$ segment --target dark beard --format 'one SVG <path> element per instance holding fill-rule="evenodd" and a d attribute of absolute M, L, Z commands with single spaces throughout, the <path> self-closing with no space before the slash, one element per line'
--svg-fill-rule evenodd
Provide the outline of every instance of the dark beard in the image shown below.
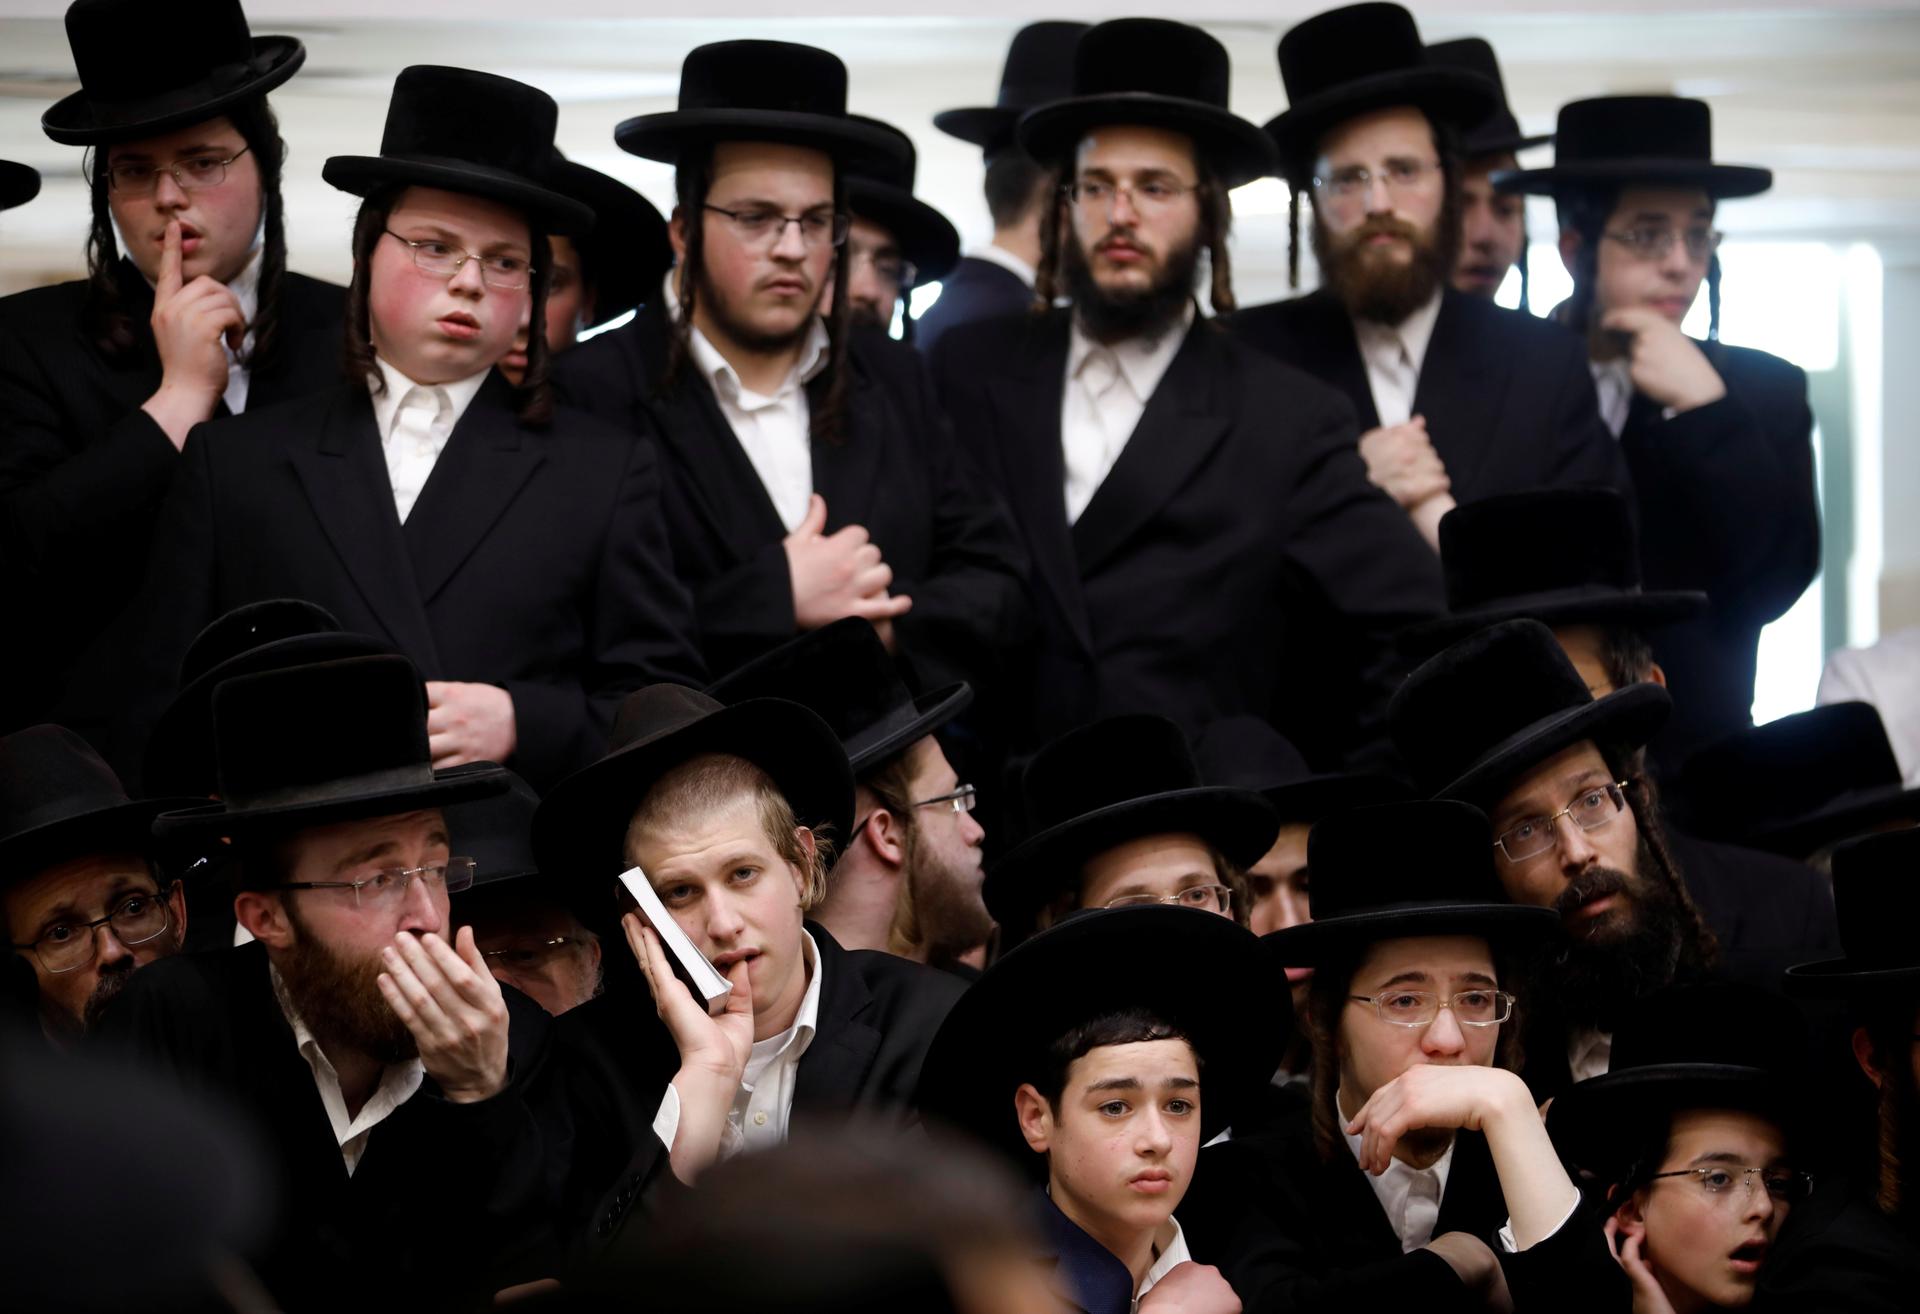
<path fill-rule="evenodd" d="M 80 1021 L 82 1031 L 92 1031 L 104 1010 L 126 985 L 137 965 L 129 956 L 114 965 L 103 969 L 93 990 L 84 1004 Z"/>
<path fill-rule="evenodd" d="M 1158 338 L 1179 321 L 1194 297 L 1199 252 L 1197 241 L 1167 252 L 1159 275 L 1146 289 L 1111 292 L 1098 285 L 1077 236 L 1063 243 L 1062 270 L 1074 312 L 1083 330 L 1096 341 L 1106 345 L 1135 338 Z"/>
<path fill-rule="evenodd" d="M 1365 221 L 1360 227 L 1336 240 L 1317 217 L 1312 226 L 1312 247 L 1325 286 L 1343 303 L 1352 317 L 1395 326 L 1431 299 L 1449 273 L 1454 262 L 1457 243 L 1445 240 L 1446 218 L 1432 228 L 1423 230 L 1391 216 L 1375 216 Z M 1378 234 L 1398 234 L 1412 244 L 1412 257 L 1405 265 L 1368 258 L 1366 239 Z"/>
<path fill-rule="evenodd" d="M 953 963 L 961 955 L 985 943 L 992 931 L 993 921 L 985 907 L 977 879 L 948 868 L 919 844 L 919 831 L 909 832 L 908 849 L 909 876 L 918 924 L 928 963 L 938 966 Z"/>
<path fill-rule="evenodd" d="M 343 1047 L 363 1054 L 387 1066 L 419 1057 L 415 1038 L 382 997 L 376 982 L 381 970 L 378 959 L 351 961 L 320 942 L 302 925 L 297 940 L 276 958 L 275 962 L 296 1011 L 324 1050 Z"/>
<path fill-rule="evenodd" d="M 783 333 L 769 333 L 756 328 L 739 316 L 727 299 L 717 288 L 703 264 L 699 264 L 692 270 L 698 305 L 702 306 L 723 334 L 742 347 L 757 353 L 775 353 L 792 348 L 803 342 L 819 312 L 820 289 L 816 291 L 816 299 L 810 313 L 802 318 L 794 329 Z"/>
<path fill-rule="evenodd" d="M 1683 944 L 1679 902 L 1668 883 L 1648 874 L 1659 871 L 1650 846 L 1643 835 L 1636 853 L 1636 875 L 1595 867 L 1568 884 L 1554 905 L 1563 920 L 1579 905 L 1607 893 L 1624 896 L 1624 905 L 1602 916 L 1601 923 L 1581 933 L 1564 933 L 1548 973 L 1554 998 L 1570 1027 L 1612 1032 L 1626 1009 L 1635 1001 L 1675 981 Z"/>

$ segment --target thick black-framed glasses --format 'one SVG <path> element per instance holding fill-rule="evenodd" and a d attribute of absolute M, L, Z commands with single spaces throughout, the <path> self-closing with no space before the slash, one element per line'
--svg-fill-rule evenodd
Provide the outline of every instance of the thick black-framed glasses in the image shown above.
<path fill-rule="evenodd" d="M 92 920 L 54 923 L 31 944 L 12 944 L 13 949 L 31 952 L 50 975 L 68 972 L 85 967 L 96 958 L 97 928 L 107 924 L 122 945 L 131 948 L 154 940 L 171 928 L 170 884 L 156 891 L 138 891 L 122 896 L 104 916 Z"/>
<path fill-rule="evenodd" d="M 226 158 L 207 156 L 193 156 L 164 166 L 142 161 L 126 161 L 109 165 L 106 171 L 110 190 L 118 194 L 134 196 L 152 194 L 162 173 L 169 174 L 183 191 L 202 190 L 219 186 L 225 182 L 230 165 L 251 148 L 244 146 Z"/>
<path fill-rule="evenodd" d="M 730 209 L 708 203 L 703 209 L 724 216 L 737 237 L 747 244 L 772 246 L 779 241 L 788 225 L 797 226 L 804 245 L 811 250 L 825 245 L 839 246 L 845 241 L 851 225 L 851 216 L 847 213 L 821 209 L 798 215 L 789 215 L 769 207 Z"/>
<path fill-rule="evenodd" d="M 413 881 L 420 880 L 430 886 L 441 884 L 451 894 L 471 888 L 476 868 L 475 859 L 454 856 L 443 863 L 403 869 L 383 869 L 360 881 L 342 882 L 286 882 L 275 888 L 287 890 L 352 890 L 358 908 L 395 906 L 403 900 L 407 889 Z"/>

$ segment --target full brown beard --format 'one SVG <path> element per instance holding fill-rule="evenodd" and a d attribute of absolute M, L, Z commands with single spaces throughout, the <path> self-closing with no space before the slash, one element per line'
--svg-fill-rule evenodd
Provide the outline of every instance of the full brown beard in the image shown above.
<path fill-rule="evenodd" d="M 295 919 L 297 940 L 278 956 L 275 963 L 297 1012 L 324 1049 L 342 1045 L 390 1066 L 419 1056 L 415 1038 L 381 995 L 376 981 L 382 970 L 378 958 L 352 960 L 324 944 Z"/>
<path fill-rule="evenodd" d="M 1317 218 L 1312 227 L 1312 247 L 1326 287 L 1341 300 L 1353 317 L 1385 324 L 1398 324 L 1432 298 L 1455 262 L 1457 242 L 1447 240 L 1446 220 L 1424 230 L 1387 214 L 1369 217 L 1359 228 L 1335 238 Z M 1411 243 L 1411 257 L 1405 264 L 1374 256 L 1365 243 L 1377 235 L 1398 235 Z"/>

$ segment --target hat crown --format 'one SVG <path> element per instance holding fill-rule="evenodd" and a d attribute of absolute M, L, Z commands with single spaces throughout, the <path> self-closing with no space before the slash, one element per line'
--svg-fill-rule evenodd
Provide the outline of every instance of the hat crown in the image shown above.
<path fill-rule="evenodd" d="M 783 699 L 806 706 L 828 724 L 843 745 L 849 745 L 875 729 L 912 719 L 916 712 L 914 698 L 871 624 L 860 617 L 848 617 L 790 640 L 710 685 L 706 693 L 731 705 L 758 697 Z"/>
<path fill-rule="evenodd" d="M 402 70 L 394 84 L 381 145 L 381 158 L 446 161 L 506 172 L 534 182 L 545 178 L 549 169 L 557 123 L 557 104 L 542 90 L 514 80 L 474 70 L 432 65 L 413 65 Z"/>
<path fill-rule="evenodd" d="M 917 170 L 917 151 L 911 139 L 906 133 L 890 123 L 864 115 L 848 115 L 851 120 L 884 133 L 892 140 L 894 149 L 883 156 L 873 155 L 848 164 L 849 177 L 897 189 L 909 195 L 913 192 Z"/>
<path fill-rule="evenodd" d="M 1721 1065 L 1791 1073 L 1799 1070 L 1807 1050 L 1807 1027 L 1797 1007 L 1778 994 L 1742 983 L 1715 981 L 1676 985 L 1655 992 L 1633 1006 L 1615 1031 L 1609 1063 L 1609 1075 L 1654 1066 L 1683 1065 Z"/>
<path fill-rule="evenodd" d="M 493 796 L 449 805 L 443 810 L 452 852 L 475 860 L 475 885 L 538 874 L 539 868 L 532 845 L 532 827 L 539 800 L 532 788 L 516 775 L 509 773 L 507 791 Z"/>
<path fill-rule="evenodd" d="M 1222 109 L 1228 108 L 1230 65 L 1225 47 L 1207 32 L 1192 25 L 1156 18 L 1132 18 L 1106 21 L 1089 28 L 1074 47 L 1072 96 L 1079 97 L 1125 94 L 1153 94 L 1200 102 Z"/>
<path fill-rule="evenodd" d="M 1849 967 L 1858 970 L 1920 966 L 1920 938 L 1915 937 L 1915 927 L 1920 924 L 1920 829 L 1906 829 L 1867 836 L 1838 846 L 1832 856 L 1832 872 L 1839 937 Z"/>
<path fill-rule="evenodd" d="M 1899 789 L 1903 777 L 1878 711 L 1869 703 L 1853 701 L 1823 705 L 1739 731 L 1701 750 L 1688 760 L 1685 770 L 1686 789 L 1707 821 L 1745 828 L 1759 818 L 1782 819 L 1798 817 L 1855 791 Z"/>
<path fill-rule="evenodd" d="M 139 100 L 204 81 L 218 70 L 244 66 L 255 54 L 250 29 L 239 0 L 184 0 L 171 4 L 155 4 L 147 0 L 75 0 L 65 15 L 66 32 L 83 91 L 90 101 L 113 103 Z"/>
<path fill-rule="evenodd" d="M 1402 6 L 1389 3 L 1363 3 L 1322 12 L 1295 25 L 1281 37 L 1278 47 L 1279 69 L 1290 106 L 1363 78 L 1418 69 L 1427 65 L 1426 52 L 1412 14 Z"/>
<path fill-rule="evenodd" d="M 1441 520 L 1439 537 L 1449 610 L 1459 612 L 1544 593 L 1578 590 L 1623 593 L 1640 592 L 1641 580 L 1637 547 L 1625 498 L 1608 489 L 1551 489 L 1495 496 L 1454 508 Z"/>
<path fill-rule="evenodd" d="M 1469 804 L 1445 800 L 1421 800 L 1358 808 L 1332 815 L 1315 824 L 1308 838 L 1308 869 L 1312 874 L 1311 907 L 1315 922 L 1396 906 L 1439 903 L 1504 904 L 1509 902 L 1495 873 L 1490 825 L 1484 814 Z"/>
<path fill-rule="evenodd" d="M 722 709 L 725 704 L 709 694 L 679 684 L 655 683 L 628 694 L 617 710 L 609 741 L 610 753 L 669 734 L 693 724 Z"/>
<path fill-rule="evenodd" d="M 1039 831 L 1110 806 L 1152 795 L 1201 787 L 1200 776 L 1186 737 L 1174 722 L 1155 715 L 1133 714 L 1106 718 L 1063 735 L 1039 751 L 1027 767 L 1023 780 L 1032 831 Z"/>
<path fill-rule="evenodd" d="M 842 61 L 830 52 L 804 44 L 754 39 L 709 43 L 691 50 L 683 61 L 678 100 L 678 110 L 750 110 L 802 113 L 840 117 L 846 113 L 847 71 Z"/>
<path fill-rule="evenodd" d="M 1712 162 L 1711 111 L 1704 101 L 1672 96 L 1611 96 L 1572 101 L 1558 111 L 1555 141 L 1556 167 L 1616 160 L 1671 160 L 1706 165 Z"/>
<path fill-rule="evenodd" d="M 269 643 L 295 637 L 342 631 L 338 620 L 324 608 L 302 599 L 270 599 L 237 607 L 209 624 L 194 638 L 182 662 L 180 682 L 183 687 L 226 662 Z"/>
<path fill-rule="evenodd" d="M 59 821 L 123 805 L 131 800 L 109 765 L 78 735 L 62 726 L 44 724 L 28 727 L 0 739 L 0 840 Z"/>
<path fill-rule="evenodd" d="M 1470 37 L 1428 45 L 1426 49 L 1427 62 L 1472 73 L 1486 80 L 1497 92 L 1497 100 L 1483 119 L 1465 129 L 1460 145 L 1463 154 L 1469 158 L 1503 149 L 1515 149 L 1523 135 L 1519 124 L 1508 103 L 1503 77 L 1493 46 L 1482 38 Z"/>
<path fill-rule="evenodd" d="M 1071 94 L 1070 82 L 1065 75 L 1074 65 L 1074 53 L 1081 36 L 1090 29 L 1087 23 L 1063 21 L 1041 21 L 1022 27 L 1012 39 L 1003 68 L 996 98 L 996 108 L 1022 111 Z"/>
<path fill-rule="evenodd" d="M 1299 783 L 1313 777 L 1315 773 L 1296 747 L 1263 718 L 1242 715 L 1212 721 L 1195 736 L 1192 750 L 1202 779 L 1208 784 L 1262 791 Z"/>

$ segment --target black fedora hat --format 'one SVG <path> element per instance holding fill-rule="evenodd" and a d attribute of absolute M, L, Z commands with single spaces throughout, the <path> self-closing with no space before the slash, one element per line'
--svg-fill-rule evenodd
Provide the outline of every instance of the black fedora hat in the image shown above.
<path fill-rule="evenodd" d="M 985 902 L 1002 926 L 1023 931 L 1054 896 L 1077 880 L 1081 866 L 1095 855 L 1132 840 L 1159 834 L 1194 833 L 1240 868 L 1260 859 L 1271 845 L 1279 826 L 1267 801 L 1251 790 L 1204 785 L 1185 735 L 1175 723 L 1155 715 L 1137 714 L 1106 718 L 1063 735 L 1041 749 L 1026 767 L 1022 783 L 1032 834 L 989 867 L 983 887 Z"/>
<path fill-rule="evenodd" d="M 1920 922 L 1920 828 L 1863 837 L 1835 848 L 1831 864 L 1836 915 L 1843 957 L 1793 966 L 1785 971 L 1788 991 L 1798 995 L 1896 1001 L 1920 994 L 1920 939 L 1913 931 Z"/>
<path fill-rule="evenodd" d="M 1048 163 L 1065 159 L 1089 130 L 1103 125 L 1126 124 L 1165 128 L 1188 135 L 1228 188 L 1272 173 L 1275 162 L 1272 142 L 1255 125 L 1228 110 L 1230 67 L 1227 51 L 1214 37 L 1198 27 L 1162 19 L 1132 18 L 1103 22 L 1089 29 L 1074 46 L 1072 86 L 1068 97 L 1035 107 L 1021 118 L 1016 129 L 1019 143 L 1034 158 Z"/>
<path fill-rule="evenodd" d="M 1650 683 L 1635 684 L 1596 700 L 1547 626 L 1528 618 L 1497 623 L 1460 641 L 1420 665 L 1393 695 L 1388 714 L 1392 737 L 1422 791 L 1490 808 L 1518 777 L 1571 746 L 1590 739 L 1605 751 L 1625 752 L 1644 746 L 1667 720 L 1672 702 L 1665 689 Z"/>
<path fill-rule="evenodd" d="M 1205 726 L 1193 739 L 1193 752 L 1203 780 L 1209 784 L 1252 790 L 1264 796 L 1275 811 L 1277 825 L 1312 824 L 1329 814 L 1353 808 L 1400 801 L 1410 798 L 1411 790 L 1389 777 L 1365 773 L 1315 773 L 1295 746 L 1263 718 L 1242 715 L 1220 719 Z"/>
<path fill-rule="evenodd" d="M 239 0 L 187 0 L 162 6 L 145 0 L 74 0 L 65 14 L 66 31 L 82 87 L 44 112 L 41 125 L 48 137 L 61 144 L 88 146 L 148 137 L 204 122 L 280 86 L 297 72 L 306 58 L 303 43 L 290 36 L 252 36 Z"/>
<path fill-rule="evenodd" d="M 915 265 L 919 278 L 934 282 L 948 275 L 960 259 L 960 238 L 957 230 L 938 210 L 913 195 L 917 164 L 916 150 L 906 133 L 877 119 L 852 114 L 851 119 L 890 133 L 897 141 L 898 153 L 882 159 L 850 164 L 847 184 L 849 207 L 855 216 L 886 228 L 899 244 L 903 257 Z"/>
<path fill-rule="evenodd" d="M 1637 183 L 1703 187 L 1714 199 L 1744 198 L 1770 189 L 1773 173 L 1762 167 L 1714 163 L 1712 156 L 1710 107 L 1703 101 L 1667 95 L 1602 97 L 1571 102 L 1559 109 L 1555 138 L 1555 163 L 1548 167 L 1508 171 L 1494 176 L 1496 190 L 1552 195 Z"/>
<path fill-rule="evenodd" d="M 475 860 L 473 884 L 467 893 L 485 887 L 496 887 L 539 875 L 540 869 L 532 846 L 532 827 L 540 797 L 516 774 L 506 770 L 507 788 L 496 794 L 447 806 L 443 814 L 453 852 Z"/>
<path fill-rule="evenodd" d="M 1426 49 L 1429 62 L 1475 72 L 1493 84 L 1498 93 L 1498 103 L 1494 110 L 1476 123 L 1462 126 L 1459 142 L 1461 154 L 1469 159 L 1491 155 L 1512 154 L 1551 142 L 1552 134 L 1527 135 L 1522 131 L 1508 103 L 1502 72 L 1491 44 L 1476 36 L 1429 44 Z"/>
<path fill-rule="evenodd" d="M 589 927 L 604 927 L 613 908 L 614 878 L 625 869 L 624 846 L 630 820 L 652 786 L 673 769 L 704 753 L 742 757 L 765 771 L 791 806 L 797 823 L 838 842 L 847 836 L 853 818 L 853 776 L 844 750 L 832 730 L 817 714 L 795 702 L 762 697 L 727 705 L 700 691 L 661 682 L 628 694 L 617 713 L 608 754 L 551 787 L 537 811 L 533 829 L 534 854 L 541 869 L 557 877 L 559 893 Z"/>
<path fill-rule="evenodd" d="M 1202 1142 L 1215 1137 L 1251 1106 L 1277 1068 L 1293 1027 L 1287 992 L 1271 990 L 1257 937 L 1229 919 L 1171 906 L 1091 910 L 1074 915 L 1007 952 L 959 999 L 935 1035 L 922 1067 L 915 1101 L 924 1118 L 970 1134 L 1036 1174 L 1045 1160 L 1029 1150 L 1018 1128 L 1013 1096 L 1021 1084 L 1039 1077 L 1048 1049 L 1071 1029 L 1116 1011 L 1144 1008 L 1185 1033 L 1202 1064 Z"/>
<path fill-rule="evenodd" d="M 1920 789 L 1906 787 L 1878 711 L 1866 702 L 1843 702 L 1821 706 L 1739 731 L 1696 752 L 1683 767 L 1681 786 L 1689 801 L 1689 822 L 1707 836 L 1800 858 L 1893 821 L 1920 822 Z"/>
<path fill-rule="evenodd" d="M 1414 106 L 1439 123 L 1461 130 L 1477 123 L 1500 105 L 1500 89 L 1480 73 L 1429 59 L 1412 15 L 1398 4 L 1362 3 L 1329 10 L 1306 19 L 1283 34 L 1278 46 L 1278 63 L 1289 107 L 1265 126 L 1279 148 L 1284 175 L 1297 189 L 1308 182 L 1321 140 L 1329 129 L 1361 114 L 1398 105 Z"/>
<path fill-rule="evenodd" d="M 1578 624 L 1651 628 L 1704 614 L 1710 601 L 1703 591 L 1644 591 L 1636 535 L 1626 500 L 1614 489 L 1539 489 L 1493 496 L 1457 507 L 1441 518 L 1439 537 L 1449 614 L 1408 628 L 1400 640 L 1405 651 L 1428 655 L 1479 629 L 1504 620 L 1529 617 L 1549 626 Z"/>
<path fill-rule="evenodd" d="M 154 821 L 156 834 L 237 835 L 277 831 L 442 806 L 506 789 L 507 771 L 494 763 L 477 763 L 435 771 L 426 729 L 426 698 L 419 672 L 405 657 L 390 654 L 340 659 L 237 676 L 221 682 L 211 696 L 220 802 L 162 814 Z"/>
<path fill-rule="evenodd" d="M 972 701 L 972 689 L 963 682 L 918 697 L 911 692 L 869 621 L 851 616 L 792 638 L 708 686 L 707 693 L 729 705 L 753 699 L 781 699 L 807 707 L 825 721 L 839 739 L 856 777 L 864 775 L 955 718 Z"/>
<path fill-rule="evenodd" d="M 394 81 L 379 156 L 333 156 L 324 163 L 321 176 L 338 189 L 364 197 L 384 189 L 417 185 L 483 197 L 523 210 L 548 231 L 570 236 L 592 228 L 592 209 L 557 190 L 550 175 L 558 107 L 547 93 L 521 82 L 480 71 L 431 65 L 414 65 L 403 69 Z"/>
<path fill-rule="evenodd" d="M 159 813 L 197 803 L 196 798 L 131 799 L 112 770 L 84 740 L 64 727 L 42 723 L 0 738 L 0 885 L 34 875 L 45 868 L 84 854 L 120 851 L 153 854 L 152 822 Z"/>
<path fill-rule="evenodd" d="M 12 161 L 0 160 L 0 210 L 15 208 L 27 203 L 39 193 L 41 186 L 41 179 L 38 171 L 29 166 Z"/>
<path fill-rule="evenodd" d="M 1552 909 L 1511 903 L 1494 869 L 1493 840 L 1486 815 L 1468 804 L 1445 800 L 1418 800 L 1354 809 L 1326 817 L 1314 826 L 1308 841 L 1312 921 L 1267 934 L 1261 939 L 1274 964 L 1309 967 L 1381 940 L 1421 936 L 1472 935 L 1495 941 L 1534 940 L 1551 934 L 1560 921 Z"/>
<path fill-rule="evenodd" d="M 1026 25 L 1015 34 L 1005 59 L 994 106 L 951 109 L 934 114 L 933 122 L 940 131 L 981 148 L 990 158 L 1014 144 L 1016 123 L 1027 110 L 1072 95 L 1071 71 L 1075 44 L 1090 25 L 1082 22 L 1042 21 Z"/>
<path fill-rule="evenodd" d="M 549 177 L 555 190 L 586 206 L 595 216 L 590 232 L 575 236 L 594 295 L 594 324 L 607 322 L 658 296 L 661 279 L 674 262 L 666 218 L 642 194 L 606 174 L 567 159 L 558 149 L 554 150 Z"/>
<path fill-rule="evenodd" d="M 1804 1073 L 1811 1056 L 1806 1023 L 1790 1000 L 1752 985 L 1729 982 L 1700 982 L 1670 986 L 1637 1000 L 1614 1033 L 1608 1073 L 1575 1083 L 1553 1101 L 1546 1120 L 1550 1136 L 1565 1160 L 1611 1184 L 1623 1180 L 1677 1111 L 1704 1108 L 1750 1109 L 1795 1125 L 1803 1115 Z"/>
<path fill-rule="evenodd" d="M 749 39 L 705 44 L 690 51 L 683 62 L 676 110 L 631 117 L 615 127 L 615 143 L 634 155 L 676 165 L 683 151 L 726 141 L 755 141 L 812 147 L 848 163 L 862 157 L 887 157 L 898 148 L 893 137 L 855 120 L 846 113 L 847 71 L 839 57 L 815 47 L 780 41 Z"/>
<path fill-rule="evenodd" d="M 211 623 L 193 640 L 182 662 L 179 691 L 164 710 L 149 737 L 143 765 L 143 783 L 149 791 L 205 797 L 217 791 L 212 705 L 213 691 L 223 681 L 236 676 L 315 662 L 389 653 L 392 647 L 379 639 L 344 631 L 332 614 L 316 604 L 298 599 L 275 599 L 242 605 Z"/>

